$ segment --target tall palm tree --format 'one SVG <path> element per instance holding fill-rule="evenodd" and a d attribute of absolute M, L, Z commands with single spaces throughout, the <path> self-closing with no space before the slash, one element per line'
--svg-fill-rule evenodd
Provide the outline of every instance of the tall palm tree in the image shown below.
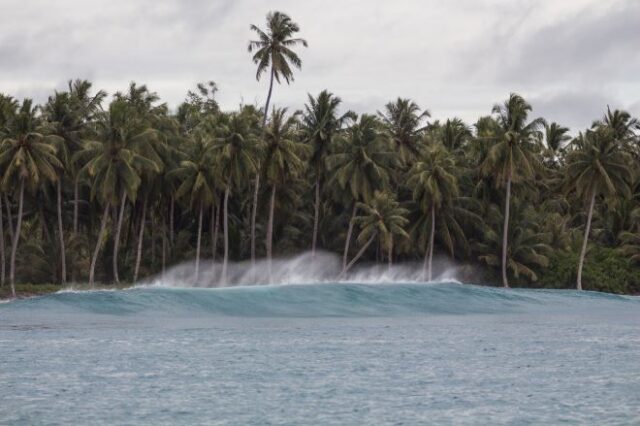
<path fill-rule="evenodd" d="M 118 242 L 127 198 L 135 201 L 141 181 L 140 175 L 145 171 L 159 172 L 162 168 L 162 161 L 156 151 L 157 132 L 151 129 L 146 121 L 139 118 L 132 110 L 131 105 L 121 99 L 116 99 L 111 104 L 108 111 L 99 114 L 96 123 L 96 140 L 85 142 L 84 148 L 75 155 L 75 160 L 86 161 L 82 171 L 92 180 L 91 191 L 91 199 L 99 198 L 103 202 L 104 210 L 99 233 L 91 264 L 89 282 L 93 286 L 96 261 L 102 245 L 109 208 L 116 205 L 120 207 L 114 239 L 113 266 L 114 281 L 118 284 Z"/>
<path fill-rule="evenodd" d="M 368 203 L 373 198 L 375 191 L 386 189 L 389 183 L 389 171 L 398 157 L 390 151 L 385 138 L 382 133 L 380 123 L 375 116 L 364 114 L 359 120 L 346 130 L 344 137 L 339 140 L 335 151 L 327 159 L 327 164 L 332 173 L 332 182 L 343 190 L 347 192 L 353 202 L 352 212 L 350 217 L 343 255 L 343 271 L 347 266 L 347 260 L 353 228 L 359 202 Z"/>
<path fill-rule="evenodd" d="M 361 214 L 355 218 L 354 222 L 360 226 L 361 230 L 358 236 L 357 240 L 361 248 L 354 258 L 347 264 L 342 273 L 346 273 L 365 252 L 377 236 L 380 239 L 382 244 L 388 251 L 389 266 L 391 266 L 394 241 L 394 237 L 400 237 L 409 238 L 404 228 L 409 222 L 407 218 L 408 211 L 400 206 L 391 193 L 376 191 L 368 203 L 358 203 Z"/>
<path fill-rule="evenodd" d="M 257 34 L 258 40 L 249 40 L 248 49 L 249 53 L 254 53 L 252 59 L 257 66 L 256 78 L 258 81 L 265 72 L 269 70 L 270 78 L 269 89 L 263 113 L 262 129 L 266 126 L 274 80 L 280 84 L 282 78 L 288 84 L 294 80 L 292 66 L 300 70 L 303 62 L 292 49 L 299 45 L 308 46 L 306 40 L 294 37 L 300 30 L 298 24 L 292 21 L 289 16 L 281 12 L 276 11 L 267 13 L 266 19 L 267 29 L 263 30 L 252 24 L 249 28 Z M 256 173 L 251 222 L 251 252 L 252 264 L 255 265 L 255 229 L 259 188 L 260 184 L 260 174 Z"/>
<path fill-rule="evenodd" d="M 410 166 L 418 155 L 421 149 L 420 143 L 422 138 L 422 133 L 425 128 L 422 124 L 422 120 L 430 115 L 428 110 L 421 111 L 420 107 L 414 102 L 409 99 L 398 98 L 395 102 L 386 103 L 385 112 L 377 112 L 383 122 L 397 152 L 401 163 L 405 166 Z"/>
<path fill-rule="evenodd" d="M 220 124 L 219 135 L 213 142 L 211 149 L 212 150 L 213 160 L 220 183 L 224 190 L 223 213 L 224 253 L 223 267 L 221 277 L 221 282 L 227 285 L 227 269 L 229 253 L 228 201 L 232 191 L 238 191 L 243 187 L 245 176 L 254 174 L 257 168 L 255 151 L 261 147 L 256 142 L 251 130 L 251 124 L 245 113 L 234 113 L 227 116 L 225 120 Z"/>
<path fill-rule="evenodd" d="M 615 131 L 608 126 L 601 126 L 592 131 L 587 131 L 583 138 L 578 139 L 579 146 L 568 154 L 567 158 L 566 177 L 567 187 L 575 191 L 578 197 L 588 202 L 587 219 L 578 267 L 576 288 L 582 291 L 582 272 L 588 241 L 596 198 L 600 196 L 607 197 L 613 197 L 620 194 L 629 195 L 630 191 L 629 184 L 633 178 L 628 155 L 621 144 L 617 143 Z"/>
<path fill-rule="evenodd" d="M 516 199 L 514 203 L 514 225 L 508 228 L 510 245 L 507 255 L 507 266 L 515 278 L 522 276 L 533 282 L 537 281 L 539 277 L 535 270 L 549 266 L 548 265 L 551 248 L 548 243 L 550 237 L 537 222 L 535 212 L 531 207 L 527 207 Z M 491 266 L 501 265 L 502 261 L 496 253 L 499 252 L 502 238 L 496 230 L 500 228 L 501 214 L 500 208 L 492 203 L 484 214 L 487 219 L 480 240 L 476 242 L 474 248 L 479 260 Z"/>
<path fill-rule="evenodd" d="M 213 156 L 212 145 L 206 135 L 201 134 L 196 136 L 195 140 L 190 145 L 188 151 L 188 159 L 181 161 L 178 167 L 170 172 L 171 177 L 179 179 L 181 183 L 177 190 L 176 195 L 179 198 L 187 198 L 190 207 L 198 210 L 197 240 L 196 247 L 196 260 L 194 270 L 194 278 L 197 284 L 199 276 L 199 268 L 203 215 L 206 208 L 212 205 L 215 201 L 215 185 L 212 167 L 213 163 Z"/>
<path fill-rule="evenodd" d="M 493 112 L 497 117 L 497 121 L 500 127 L 500 133 L 495 143 L 490 149 L 486 158 L 481 167 L 484 175 L 492 175 L 497 186 L 502 186 L 506 187 L 502 250 L 502 279 L 504 287 L 509 287 L 507 272 L 508 237 L 509 227 L 509 214 L 512 183 L 516 183 L 533 178 L 539 165 L 539 160 L 535 154 L 538 149 L 541 136 L 540 130 L 545 123 L 543 119 L 538 118 L 527 123 L 528 113 L 532 110 L 531 105 L 524 100 L 520 95 L 511 94 L 508 100 L 502 105 L 493 106 Z"/>
<path fill-rule="evenodd" d="M 309 163 L 315 177 L 314 190 L 315 188 L 314 219 L 312 242 L 312 257 L 315 256 L 317 241 L 321 198 L 321 188 L 326 176 L 326 159 L 335 136 L 341 131 L 345 122 L 350 119 L 355 119 L 353 112 L 349 111 L 342 115 L 338 116 L 338 109 L 342 100 L 325 89 L 315 98 L 309 94 L 301 122 L 304 141 L 311 145 L 312 152 Z"/>
<path fill-rule="evenodd" d="M 413 188 L 413 198 L 420 206 L 424 215 L 428 215 L 431 220 L 428 249 L 425 254 L 425 259 L 423 269 L 424 278 L 430 281 L 432 280 L 432 264 L 436 226 L 436 215 L 443 206 L 451 206 L 454 200 L 458 195 L 458 183 L 455 174 L 455 161 L 443 145 L 437 144 L 429 148 L 414 165 L 409 173 L 408 185 Z"/>
<path fill-rule="evenodd" d="M 265 151 L 266 149 L 263 171 L 267 185 L 271 186 L 271 191 L 266 243 L 266 249 L 269 271 L 269 279 L 271 279 L 271 270 L 273 235 L 274 215 L 277 189 L 287 184 L 302 173 L 305 167 L 304 159 L 308 145 L 298 142 L 298 129 L 295 117 L 286 116 L 287 108 L 274 109 L 271 119 L 264 133 Z"/>
<path fill-rule="evenodd" d="M 12 242 L 9 274 L 12 296 L 15 297 L 15 264 L 23 216 L 24 192 L 26 186 L 33 193 L 45 182 L 56 182 L 59 178 L 55 170 L 63 167 L 56 155 L 55 143 L 59 140 L 57 136 L 43 133 L 44 128 L 36 115 L 36 110 L 30 99 L 25 99 L 17 112 L 11 119 L 0 145 L 0 168 L 3 172 L 0 183 L 4 192 L 17 186 L 18 198 L 18 215 Z"/>

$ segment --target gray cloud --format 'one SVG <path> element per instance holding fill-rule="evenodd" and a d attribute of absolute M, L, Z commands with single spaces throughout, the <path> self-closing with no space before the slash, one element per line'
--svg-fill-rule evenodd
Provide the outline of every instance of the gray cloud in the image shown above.
<path fill-rule="evenodd" d="M 137 0 L 56 0 L 4 0 L 0 24 L 0 91 L 43 100 L 56 88 L 63 88 L 69 78 L 91 78 L 96 86 L 111 92 L 124 89 L 131 80 L 145 83 L 175 107 L 198 81 L 214 79 L 220 86 L 219 99 L 224 108 L 235 108 L 240 102 L 262 104 L 266 94 L 266 82 L 255 81 L 255 69 L 246 50 L 250 22 L 263 26 L 265 12 L 276 9 L 288 12 L 302 26 L 302 36 L 308 39 L 311 47 L 300 52 L 305 65 L 293 85 L 277 87 L 274 102 L 299 109 L 309 94 L 328 88 L 343 98 L 345 107 L 361 112 L 374 112 L 396 96 L 409 97 L 441 119 L 455 115 L 471 122 L 516 90 L 532 101 L 536 113 L 575 127 L 587 126 L 604 111 L 607 103 L 625 106 L 640 113 L 638 41 L 640 37 L 640 4 L 633 0 L 562 0 L 454 0 L 443 2 L 432 0 L 410 0 L 388 3 L 353 0 L 302 1 L 296 0 Z"/>

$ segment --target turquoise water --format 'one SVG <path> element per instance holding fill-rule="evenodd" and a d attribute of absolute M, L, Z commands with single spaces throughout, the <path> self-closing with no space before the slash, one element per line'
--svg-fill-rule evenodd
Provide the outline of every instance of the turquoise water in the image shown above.
<path fill-rule="evenodd" d="M 137 288 L 123 291 L 69 292 L 0 304 L 0 424 L 151 424 L 230 424 L 234 425 L 299 424 L 640 424 L 640 299 L 586 292 L 510 290 L 455 284 L 350 284 L 268 286 L 216 289 Z"/>

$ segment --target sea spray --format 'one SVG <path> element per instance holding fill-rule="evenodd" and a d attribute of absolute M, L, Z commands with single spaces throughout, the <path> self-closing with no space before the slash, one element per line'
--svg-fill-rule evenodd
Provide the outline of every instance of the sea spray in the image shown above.
<path fill-rule="evenodd" d="M 206 261 L 200 263 L 198 278 L 196 281 L 194 263 L 188 262 L 175 266 L 164 273 L 145 280 L 140 284 L 167 287 L 202 287 L 207 288 L 228 286 L 267 285 L 269 281 L 267 260 L 257 260 L 254 267 L 250 261 L 233 262 L 228 265 L 228 283 L 224 286 L 221 279 L 222 264 L 218 262 Z M 272 284 L 311 284 L 336 282 L 341 273 L 341 260 L 336 254 L 317 251 L 314 258 L 310 251 L 296 256 L 275 258 L 272 264 Z M 406 262 L 396 264 L 390 268 L 386 265 L 366 263 L 359 265 L 340 279 L 339 282 L 364 283 L 419 283 L 425 281 L 421 262 Z M 470 266 L 456 264 L 446 258 L 434 260 L 434 282 L 461 282 L 461 278 L 469 275 Z"/>

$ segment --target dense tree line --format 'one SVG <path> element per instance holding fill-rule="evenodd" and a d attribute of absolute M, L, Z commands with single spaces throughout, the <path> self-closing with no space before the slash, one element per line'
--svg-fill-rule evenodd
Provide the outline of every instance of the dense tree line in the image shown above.
<path fill-rule="evenodd" d="M 472 264 L 485 265 L 486 280 L 511 284 L 585 288 L 621 292 L 640 292 L 637 263 L 640 259 L 640 123 L 626 112 L 609 110 L 589 128 L 570 137 L 568 128 L 532 116 L 532 107 L 516 93 L 471 125 L 455 117 L 444 121 L 429 121 L 430 114 L 410 99 L 397 98 L 372 115 L 341 111 L 341 98 L 326 90 L 316 95 L 310 94 L 302 112 L 270 107 L 274 83 L 291 83 L 302 62 L 293 49 L 308 44 L 295 36 L 300 29 L 285 13 L 269 13 L 266 30 L 251 26 L 258 38 L 248 44 L 258 71 L 256 77 L 269 76 L 266 106 L 243 105 L 234 111 L 222 111 L 214 98 L 218 87 L 212 82 L 200 84 L 174 112 L 145 86 L 131 83 L 127 91 L 115 93 L 107 105 L 107 93 L 95 90 L 87 80 L 70 81 L 67 90 L 56 92 L 42 105 L 0 94 L 0 255 L 2 286 L 22 282 L 127 282 L 160 272 L 175 263 L 195 258 L 194 273 L 197 280 L 201 258 L 221 260 L 218 281 L 226 284 L 228 261 L 285 255 L 307 250 L 328 250 L 342 255 L 344 275 L 357 261 L 391 262 L 422 260 L 425 279 L 432 279 L 432 259 L 436 252 Z"/>

